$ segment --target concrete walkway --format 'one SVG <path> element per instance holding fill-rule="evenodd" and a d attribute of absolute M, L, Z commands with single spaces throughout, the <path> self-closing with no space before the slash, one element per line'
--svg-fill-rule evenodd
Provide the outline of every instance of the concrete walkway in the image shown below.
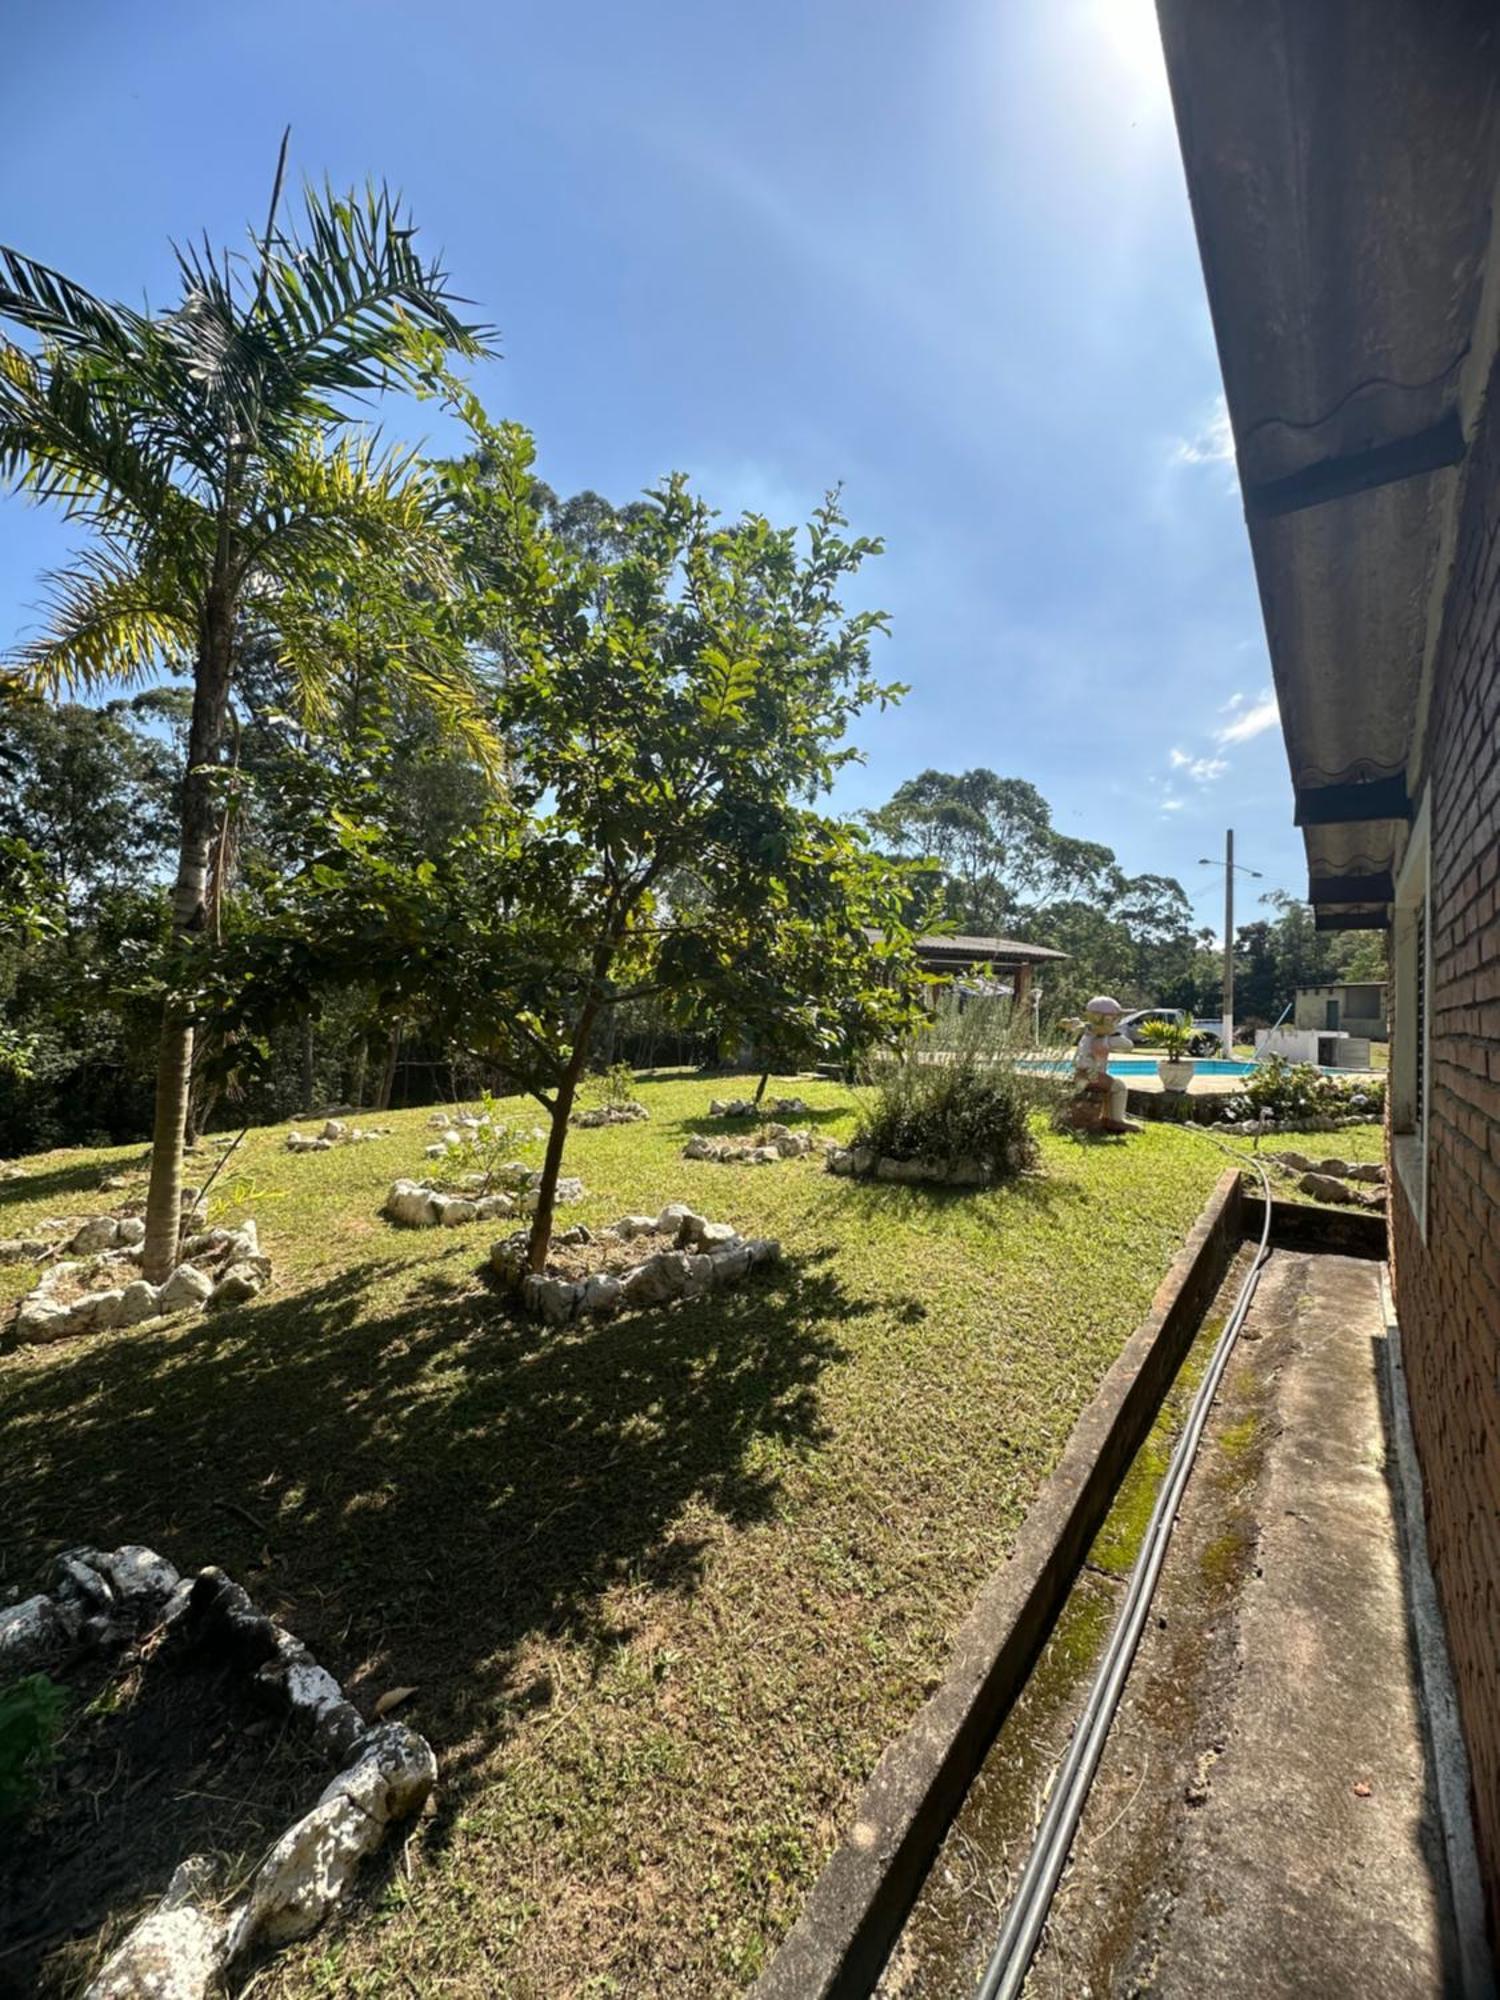
<path fill-rule="evenodd" d="M 1342 1257 L 1274 1252 L 1206 1432 L 1144 1636 L 1027 1989 L 1032 2000 L 1147 1994 L 1176 1999 L 1423 2000 L 1461 1990 L 1407 1609 L 1395 1496 L 1388 1482 L 1380 1382 L 1385 1327 L 1378 1265 Z M 948 1840 L 880 1989 L 891 2000 L 953 2000 L 973 1994 L 1088 1673 L 1079 1634 L 1096 1654 L 1122 1589 L 1117 1574 L 1089 1569 L 1043 1663 L 1028 1714 L 1012 1717 Z"/>
<path fill-rule="evenodd" d="M 1080 1854 L 1030 1981 L 1035 1993 L 1149 1992 L 1182 2000 L 1351 1995 L 1418 2000 L 1452 1991 L 1453 1949 L 1405 1598 L 1395 1507 L 1386 1469 L 1378 1363 L 1385 1332 L 1378 1265 L 1343 1258 L 1276 1253 L 1262 1279 L 1231 1390 L 1208 1442 L 1166 1570 L 1155 1614 L 1081 1830 Z M 1110 1862 L 1122 1849 L 1135 1851 L 1123 1882 Z"/>

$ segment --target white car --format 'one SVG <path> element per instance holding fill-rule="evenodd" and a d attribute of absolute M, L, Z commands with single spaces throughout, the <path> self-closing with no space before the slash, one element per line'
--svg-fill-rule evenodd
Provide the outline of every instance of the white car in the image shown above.
<path fill-rule="evenodd" d="M 1182 1024 L 1189 1032 L 1188 1051 L 1193 1056 L 1206 1056 L 1219 1052 L 1221 1045 L 1221 1038 L 1216 1024 L 1197 1021 L 1183 1010 L 1170 1008 L 1152 1008 L 1134 1011 L 1122 1017 L 1116 1031 L 1125 1036 L 1135 1045 L 1140 1043 L 1142 1029 L 1153 1023 Z"/>

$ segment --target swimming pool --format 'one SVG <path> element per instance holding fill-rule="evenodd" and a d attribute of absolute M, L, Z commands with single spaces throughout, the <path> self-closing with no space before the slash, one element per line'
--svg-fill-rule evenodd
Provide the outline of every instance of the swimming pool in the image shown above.
<path fill-rule="evenodd" d="M 1222 1058 L 1191 1058 L 1195 1076 L 1241 1077 L 1251 1075 L 1256 1069 L 1255 1062 Z M 1111 1055 L 1108 1060 L 1109 1074 L 1123 1077 L 1156 1075 L 1161 1056 L 1131 1056 Z M 1021 1066 L 1038 1069 L 1070 1070 L 1071 1063 L 1050 1062 L 1043 1058 L 1024 1059 Z"/>
<path fill-rule="evenodd" d="M 1252 1074 L 1256 1066 L 1252 1061 L 1218 1058 L 1191 1058 L 1195 1075 L 1228 1076 L 1246 1076 Z M 1122 1076 L 1141 1075 L 1155 1075 L 1160 1057 L 1111 1056 L 1108 1063 L 1109 1073 Z"/>

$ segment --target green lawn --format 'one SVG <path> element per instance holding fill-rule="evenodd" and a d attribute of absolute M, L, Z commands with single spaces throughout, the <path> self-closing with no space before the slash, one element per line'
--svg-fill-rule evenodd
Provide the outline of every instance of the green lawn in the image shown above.
<path fill-rule="evenodd" d="M 481 1277 L 494 1226 L 398 1233 L 376 1213 L 391 1178 L 421 1169 L 427 1113 L 398 1113 L 396 1138 L 325 1154 L 287 1155 L 279 1128 L 251 1134 L 217 1218 L 252 1209 L 277 1272 L 271 1291 L 239 1311 L 0 1354 L 0 1582 L 30 1587 L 47 1555 L 75 1541 L 147 1541 L 183 1567 L 219 1561 L 292 1625 L 367 1704 L 396 1684 L 419 1689 L 404 1713 L 435 1742 L 443 1771 L 438 1805 L 346 1919 L 273 1963 L 257 1994 L 712 1995 L 747 1985 L 793 1917 L 884 1743 L 907 1722 L 942 1672 L 951 1637 L 1226 1164 L 1220 1148 L 1171 1125 L 1116 1143 L 1043 1137 L 1044 1176 L 980 1195 L 849 1183 L 813 1159 L 748 1169 L 679 1160 L 710 1099 L 751 1081 L 676 1077 L 641 1084 L 652 1123 L 576 1134 L 566 1162 L 588 1182 L 587 1222 L 679 1199 L 784 1244 L 789 1262 L 722 1296 L 559 1332 L 512 1320 Z M 0 1185 L 0 1234 L 21 1233 L 44 1214 L 107 1208 L 97 1182 L 139 1151 L 39 1157 L 26 1180 Z M 835 1085 L 796 1081 L 822 1134 L 847 1136 L 854 1099 Z M 0 1269 L 5 1298 L 19 1296 L 35 1273 Z"/>

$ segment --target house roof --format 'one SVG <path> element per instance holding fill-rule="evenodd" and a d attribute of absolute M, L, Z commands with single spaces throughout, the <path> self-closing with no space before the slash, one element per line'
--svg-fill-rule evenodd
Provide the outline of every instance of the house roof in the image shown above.
<path fill-rule="evenodd" d="M 996 936 L 956 934 L 920 936 L 916 941 L 917 952 L 925 957 L 1000 964 L 1022 964 L 1065 960 L 1068 954 L 1049 948 Z"/>
<path fill-rule="evenodd" d="M 1317 920 L 1324 929 L 1384 924 L 1410 807 L 1421 781 L 1425 704 L 1453 549 L 1462 467 L 1495 353 L 1500 291 L 1491 222 L 1500 163 L 1500 24 L 1487 0 L 1157 0 L 1165 53 L 1237 456 L 1245 510 Z"/>

